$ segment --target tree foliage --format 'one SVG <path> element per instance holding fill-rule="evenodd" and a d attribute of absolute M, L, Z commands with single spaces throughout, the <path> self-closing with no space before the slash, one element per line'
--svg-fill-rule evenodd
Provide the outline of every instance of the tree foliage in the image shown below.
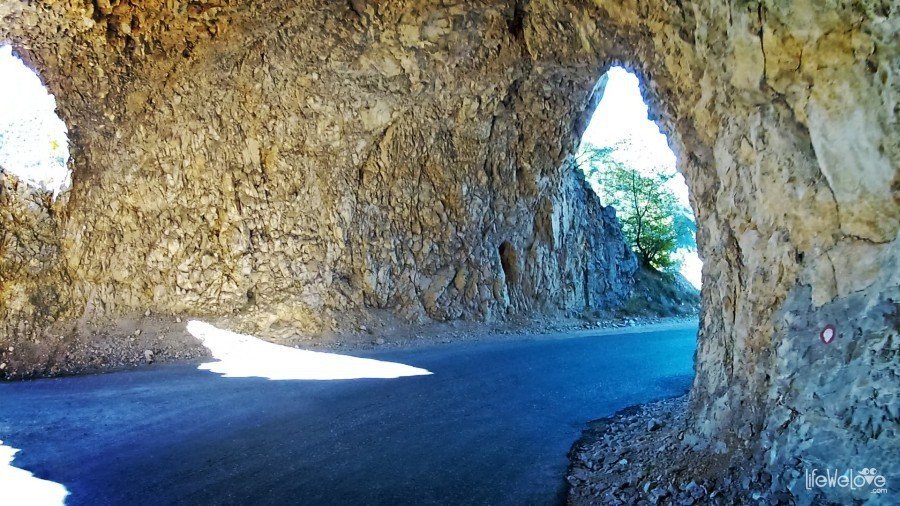
<path fill-rule="evenodd" d="M 679 248 L 696 248 L 694 237 L 696 229 L 690 210 L 679 203 L 677 197 L 667 184 L 674 174 L 659 170 L 643 172 L 620 161 L 615 157 L 616 147 L 598 147 L 584 143 L 574 159 L 576 165 L 580 167 L 594 187 L 604 204 L 615 208 L 624 233 L 638 258 L 646 266 L 659 270 L 672 270 L 676 264 L 674 253 Z"/>

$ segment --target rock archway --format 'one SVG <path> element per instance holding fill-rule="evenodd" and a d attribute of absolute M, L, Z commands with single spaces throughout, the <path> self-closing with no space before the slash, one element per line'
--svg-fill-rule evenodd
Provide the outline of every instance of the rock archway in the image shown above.
<path fill-rule="evenodd" d="M 586 303 L 614 304 L 626 294 L 633 260 L 623 247 L 617 225 L 565 166 L 597 95 L 596 80 L 611 63 L 625 64 L 640 76 L 657 121 L 668 133 L 691 191 L 704 267 L 704 306 L 693 395 L 693 426 L 701 441 L 744 452 L 775 475 L 773 487 L 797 486 L 795 471 L 806 466 L 869 466 L 872 455 L 896 456 L 897 294 L 898 183 L 896 6 L 889 3 L 820 7 L 805 3 L 691 1 L 625 2 L 292 2 L 272 0 L 247 7 L 241 2 L 81 2 L 29 3 L 0 2 L 0 41 L 9 42 L 46 79 L 72 132 L 75 182 L 66 200 L 49 210 L 26 206 L 8 189 L 2 196 L 4 208 L 22 209 L 28 219 L 2 214 L 7 232 L 29 219 L 56 230 L 28 269 L 11 269 L 10 252 L 33 248 L 5 232 L 0 309 L 5 322 L 0 337 L 21 347 L 50 347 L 64 363 L 69 340 L 51 341 L 81 320 L 101 321 L 143 311 L 211 314 L 255 330 L 287 326 L 329 327 L 328 312 L 388 308 L 408 318 L 495 318 L 512 309 L 563 311 Z M 498 249 L 504 242 L 517 251 L 521 265 L 516 284 L 505 284 Z M 835 323 L 840 338 L 825 346 L 818 331 Z M 22 372 L 39 371 L 48 364 L 22 364 Z"/>

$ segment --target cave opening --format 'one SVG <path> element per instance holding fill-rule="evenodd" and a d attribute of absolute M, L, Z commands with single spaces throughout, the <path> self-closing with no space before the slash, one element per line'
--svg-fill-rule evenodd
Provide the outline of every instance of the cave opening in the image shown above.
<path fill-rule="evenodd" d="M 596 91 L 600 98 L 583 134 L 575 159 L 575 163 L 603 204 L 614 208 L 628 242 L 645 271 L 673 276 L 678 280 L 700 290 L 702 263 L 698 254 L 696 239 L 697 226 L 685 179 L 676 167 L 676 157 L 670 146 L 667 136 L 649 116 L 649 108 L 642 94 L 640 81 L 634 73 L 621 66 L 613 66 L 601 76 Z"/>
<path fill-rule="evenodd" d="M 515 249 L 509 241 L 504 241 L 498 248 L 501 264 L 505 277 L 506 282 L 508 286 L 514 285 L 518 282 L 519 270 L 518 259 L 518 255 Z"/>
<path fill-rule="evenodd" d="M 51 193 L 56 197 L 71 185 L 71 172 L 69 168 L 69 144 L 67 127 L 56 112 L 56 100 L 44 85 L 39 76 L 20 59 L 9 45 L 2 45 L 0 49 L 0 171 L 8 172 L 30 186 Z"/>

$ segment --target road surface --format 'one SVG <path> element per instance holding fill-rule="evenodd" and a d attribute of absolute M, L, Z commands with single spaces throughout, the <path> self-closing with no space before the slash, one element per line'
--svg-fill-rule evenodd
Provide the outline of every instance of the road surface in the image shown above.
<path fill-rule="evenodd" d="M 124 372 L 0 384 L 0 441 L 21 451 L 12 464 L 67 487 L 67 504 L 554 504 L 564 500 L 567 452 L 588 421 L 611 414 L 624 407 L 686 392 L 691 382 L 697 325 L 690 324 L 663 331 L 602 335 L 581 332 L 567 337 L 534 337 L 490 342 L 446 344 L 407 350 L 383 348 L 354 355 L 426 369 L 434 374 L 390 379 L 308 380 L 272 380 L 261 378 L 231 378 L 189 365 L 162 365 Z"/>

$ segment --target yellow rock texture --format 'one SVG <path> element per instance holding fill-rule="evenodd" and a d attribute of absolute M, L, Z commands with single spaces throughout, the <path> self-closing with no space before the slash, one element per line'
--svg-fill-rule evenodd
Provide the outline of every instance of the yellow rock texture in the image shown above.
<path fill-rule="evenodd" d="M 316 330 L 333 327 L 331 317 L 386 308 L 408 319 L 499 318 L 509 312 L 560 311 L 614 305 L 627 295 L 634 262 L 611 215 L 592 198 L 567 162 L 599 93 L 598 78 L 611 64 L 622 64 L 638 73 L 655 119 L 668 134 L 691 191 L 704 267 L 703 307 L 691 414 L 698 444 L 723 444 L 771 470 L 774 488 L 801 488 L 804 467 L 871 467 L 873 455 L 897 463 L 898 349 L 898 123 L 898 4 L 893 1 L 723 1 L 719 0 L 466 2 L 440 1 L 80 1 L 28 2 L 1 0 L 0 37 L 37 70 L 55 95 L 72 136 L 73 188 L 56 204 L 21 190 L 7 177 L 1 196 L 0 343 L 47 347 L 45 335 L 63 335 L 72 321 L 112 319 L 141 312 L 227 316 L 238 326 L 261 332 L 284 325 Z M 837 342 L 824 346 L 817 334 L 828 323 L 838 326 Z M 20 364 L 26 373 L 47 364 Z"/>

